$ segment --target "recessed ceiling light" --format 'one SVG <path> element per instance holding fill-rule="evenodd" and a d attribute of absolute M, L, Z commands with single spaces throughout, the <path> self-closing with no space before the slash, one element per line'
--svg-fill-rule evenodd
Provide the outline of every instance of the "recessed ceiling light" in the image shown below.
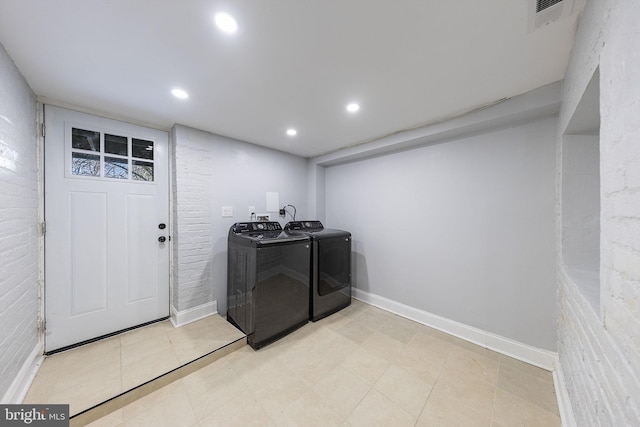
<path fill-rule="evenodd" d="M 187 92 L 183 90 L 178 88 L 174 88 L 171 92 L 174 96 L 180 99 L 187 99 L 189 96 Z"/>
<path fill-rule="evenodd" d="M 214 18 L 216 24 L 221 31 L 228 33 L 236 33 L 238 26 L 236 20 L 232 16 L 227 13 L 223 12 L 217 12 Z"/>
<path fill-rule="evenodd" d="M 358 111 L 360 107 L 359 104 L 355 103 L 349 103 L 346 108 L 349 112 L 353 113 Z"/>
<path fill-rule="evenodd" d="M 287 135 L 291 136 L 295 136 L 297 134 L 297 130 L 293 129 L 294 128 L 289 128 L 289 130 L 288 128 L 286 132 L 287 134 Z"/>

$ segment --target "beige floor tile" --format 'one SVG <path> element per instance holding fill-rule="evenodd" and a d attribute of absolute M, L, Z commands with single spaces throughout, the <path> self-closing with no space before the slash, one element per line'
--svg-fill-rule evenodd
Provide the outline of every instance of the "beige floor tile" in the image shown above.
<path fill-rule="evenodd" d="M 157 336 L 165 335 L 174 329 L 169 320 L 158 322 L 141 328 L 137 328 L 119 335 L 121 345 L 126 346 Z"/>
<path fill-rule="evenodd" d="M 115 411 L 110 414 L 95 421 L 86 425 L 89 427 L 119 427 L 124 426 L 123 409 L 118 409 L 120 410 Z"/>
<path fill-rule="evenodd" d="M 296 375 L 288 365 L 282 364 L 277 361 L 260 361 L 261 357 L 256 356 L 252 367 L 242 372 L 236 372 L 242 380 L 246 387 L 250 390 L 258 397 L 266 396 L 287 387 L 301 386 L 305 386 L 305 383 L 300 376 Z"/>
<path fill-rule="evenodd" d="M 373 385 L 382 375 L 386 371 L 390 364 L 388 360 L 373 353 L 363 348 L 360 348 L 355 351 L 345 358 L 345 360 L 339 365 L 361 378 L 369 384 Z"/>
<path fill-rule="evenodd" d="M 164 405 L 171 401 L 172 396 L 178 394 L 187 396 L 186 395 L 187 390 L 182 380 L 178 380 L 147 395 L 127 405 L 123 409 L 123 416 L 125 421 L 133 419 L 153 408 Z"/>
<path fill-rule="evenodd" d="M 110 354 L 119 351 L 121 345 L 119 336 L 112 337 L 74 348 L 61 353 L 54 354 L 51 358 L 60 357 L 64 360 L 64 366 L 70 368 L 77 368 L 84 365 L 87 361 L 108 358 Z"/>
<path fill-rule="evenodd" d="M 428 383 L 399 367 L 392 364 L 376 383 L 374 388 L 410 414 L 417 418 L 420 414 L 431 391 L 433 383 Z"/>
<path fill-rule="evenodd" d="M 102 342 L 96 342 L 84 347 L 78 347 L 65 352 L 46 357 L 36 379 L 33 384 L 39 383 L 41 379 L 45 381 L 54 381 L 56 391 L 73 387 L 86 382 L 94 384 L 96 379 L 106 376 L 110 376 L 111 371 L 119 369 L 121 362 L 119 340 L 111 338 Z"/>
<path fill-rule="evenodd" d="M 493 418 L 495 423 L 502 426 L 553 427 L 561 427 L 561 421 L 558 415 L 545 410 L 510 393 L 498 389 L 496 392 Z"/>
<path fill-rule="evenodd" d="M 89 408 L 122 392 L 122 387 L 120 371 L 120 358 L 119 345 L 113 346 L 111 341 L 108 346 L 101 346 L 107 353 L 103 355 L 85 351 L 81 354 L 94 354 L 94 358 L 72 366 L 65 357 L 71 356 L 76 361 L 78 352 L 67 352 L 58 354 L 45 358 L 43 365 L 32 385 L 23 403 L 61 403 L 70 405 L 70 415 L 75 414 Z"/>
<path fill-rule="evenodd" d="M 216 369 L 208 367 L 189 375 L 181 380 L 184 385 L 196 417 L 199 421 L 206 417 L 217 408 L 222 407 L 237 395 L 244 395 L 249 392 L 247 387 L 237 373 L 227 365 L 221 363 Z"/>
<path fill-rule="evenodd" d="M 435 385 L 418 420 L 421 425 L 430 426 L 460 426 L 469 427 L 482 426 L 489 427 L 491 423 L 491 417 L 493 401 L 493 387 L 489 387 L 483 382 L 478 382 L 474 384 L 451 384 L 438 381 Z"/>
<path fill-rule="evenodd" d="M 145 358 L 134 358 L 126 364 L 123 360 L 122 371 L 122 383 L 123 389 L 128 390 L 166 373 L 180 366 L 181 365 L 177 357 L 173 351 L 172 347 L 168 346 L 164 351 L 157 353 L 151 353 Z"/>
<path fill-rule="evenodd" d="M 423 350 L 407 345 L 398 352 L 393 360 L 393 364 L 401 368 L 427 383 L 432 385 L 440 374 L 447 358 L 447 353 L 427 350 Z"/>
<path fill-rule="evenodd" d="M 498 370 L 499 362 L 476 353 L 459 348 L 456 348 L 449 353 L 442 373 L 452 374 L 455 373 L 469 379 L 486 381 L 491 384 L 495 384 L 498 376 Z"/>
<path fill-rule="evenodd" d="M 403 345 L 388 336 L 378 332 L 376 332 L 368 337 L 361 343 L 361 347 L 389 361 L 394 360 L 395 356 L 403 349 Z"/>
<path fill-rule="evenodd" d="M 457 347 L 461 347 L 463 345 L 464 341 L 457 337 L 441 331 L 437 329 L 423 325 L 418 331 L 419 334 L 429 336 L 432 338 L 436 338 L 447 343 L 452 346 Z M 470 346 L 473 346 L 473 348 L 482 348 L 472 343 L 466 343 Z"/>
<path fill-rule="evenodd" d="M 349 425 L 354 427 L 363 426 L 369 427 L 370 426 L 392 426 L 397 427 L 408 426 L 412 426 L 416 423 L 416 418 L 376 390 L 371 390 L 363 399 L 350 416 L 346 420 Z"/>
<path fill-rule="evenodd" d="M 448 340 L 442 339 L 426 333 L 424 329 L 419 329 L 416 333 L 405 346 L 417 349 L 421 351 L 432 353 L 435 355 L 439 355 L 445 358 L 452 350 L 456 348 L 452 342 Z"/>
<path fill-rule="evenodd" d="M 375 331 L 379 330 L 383 326 L 387 324 L 394 316 L 393 314 L 380 309 L 374 308 L 373 307 L 363 311 L 361 315 L 354 318 L 354 321 L 366 327 Z"/>
<path fill-rule="evenodd" d="M 168 320 L 132 330 L 125 333 L 88 344 L 46 357 L 24 401 L 26 403 L 70 403 L 71 413 L 91 407 L 208 353 L 245 336 L 220 316 L 209 316 L 189 325 L 186 329 L 174 328 Z M 172 345 L 170 337 L 176 333 L 189 339 L 181 341 L 177 347 Z"/>
<path fill-rule="evenodd" d="M 466 408 L 457 408 L 450 406 L 434 406 L 427 404 L 415 427 L 494 427 L 490 418 L 479 416 Z"/>
<path fill-rule="evenodd" d="M 371 388 L 370 384 L 341 366 L 337 366 L 330 372 L 317 382 L 313 387 L 314 392 L 328 402 L 329 407 L 344 420 L 356 407 Z"/>
<path fill-rule="evenodd" d="M 335 313 L 314 323 L 321 326 L 329 328 L 334 330 L 339 328 L 350 322 L 352 319 L 342 314 L 342 310 L 341 312 Z"/>
<path fill-rule="evenodd" d="M 65 384 L 60 384 L 55 391 L 55 396 L 63 402 L 70 404 L 70 415 L 76 414 L 121 393 L 123 390 L 119 368 L 110 371 L 98 369 L 90 378 L 85 377 L 80 381 L 73 385 Z"/>
<path fill-rule="evenodd" d="M 457 347 L 473 352 L 486 358 L 491 359 L 495 361 L 499 361 L 501 354 L 494 351 L 481 346 L 461 339 L 456 337 L 452 337 L 451 340 Z"/>
<path fill-rule="evenodd" d="M 309 385 L 313 385 L 322 377 L 327 374 L 341 362 L 340 360 L 336 360 L 328 355 L 328 353 L 318 352 L 309 354 L 302 358 L 290 360 L 287 365 L 290 370 L 305 381 Z"/>
<path fill-rule="evenodd" d="M 344 426 L 463 426 L 560 425 L 551 373 L 493 352 L 355 300 L 350 307 L 317 322 L 312 322 L 258 351 L 246 346 L 160 389 L 93 423 L 97 427 L 105 425 L 136 425 L 204 427 L 223 425 L 297 426 L 301 425 Z M 207 352 L 207 346 L 227 338 L 231 341 L 241 337 L 239 331 L 219 316 L 211 316 L 201 321 L 176 329 L 159 324 L 133 338 L 133 332 L 104 343 L 99 351 L 88 349 L 72 354 L 75 361 L 90 354 L 97 365 L 76 366 L 75 373 L 100 372 L 91 389 L 106 389 L 125 379 L 124 387 L 133 381 L 126 375 L 155 369 L 169 360 L 177 366 L 200 351 Z M 73 366 L 68 359 L 53 359 L 40 370 L 38 386 L 34 383 L 27 397 L 35 399 L 41 394 L 56 394 L 56 388 L 74 390 L 79 395 L 68 397 L 81 402 L 93 392 L 86 386 L 54 376 L 68 365 Z M 112 365 L 123 369 L 122 373 L 111 369 Z"/>
<path fill-rule="evenodd" d="M 339 312 L 342 315 L 351 319 L 357 318 L 363 313 L 371 308 L 371 306 L 367 304 L 354 299 L 353 298 L 350 305 Z"/>
<path fill-rule="evenodd" d="M 343 418 L 333 410 L 331 405 L 321 396 L 312 390 L 309 390 L 289 405 L 275 420 L 276 424 L 287 426 L 323 427 L 340 426 Z"/>
<path fill-rule="evenodd" d="M 500 355 L 500 368 L 507 367 L 515 369 L 523 373 L 531 376 L 537 379 L 537 380 L 544 381 L 549 383 L 553 383 L 553 376 L 552 372 L 538 367 L 525 362 L 520 361 L 511 357 Z"/>
<path fill-rule="evenodd" d="M 201 427 L 207 427 L 228 426 L 232 427 L 236 426 L 240 427 L 251 426 L 266 426 L 273 425 L 271 417 L 253 397 L 247 389 L 246 391 L 232 395 L 230 400 L 220 407 L 215 407 L 213 411 L 206 417 L 198 421 Z"/>
<path fill-rule="evenodd" d="M 485 381 L 477 380 L 472 380 L 462 375 L 455 374 L 451 375 L 443 372 L 434 386 L 427 402 L 426 407 L 443 405 L 444 409 L 451 405 L 458 406 L 476 415 L 480 418 L 490 420 L 495 390 L 495 386 Z"/>
<path fill-rule="evenodd" d="M 418 331 L 420 326 L 416 323 L 407 319 L 404 319 L 398 316 L 395 316 L 379 328 L 378 332 L 387 336 L 403 344 L 408 344 Z"/>
<path fill-rule="evenodd" d="M 213 351 L 214 347 L 209 344 L 202 344 L 187 342 L 183 344 L 176 344 L 172 345 L 172 351 L 175 355 L 179 365 L 185 364 Z"/>
<path fill-rule="evenodd" d="M 268 388 L 263 388 L 258 391 L 251 390 L 256 400 L 269 415 L 274 418 L 278 417 L 295 401 L 306 392 L 310 390 L 309 386 L 301 380 L 290 377 L 288 378 L 279 380 L 277 385 L 273 385 Z"/>
<path fill-rule="evenodd" d="M 349 355 L 361 348 L 361 346 L 346 338 L 338 333 L 334 333 L 334 338 L 323 347 L 322 351 L 327 357 L 336 362 L 339 363 L 343 362 Z"/>
<path fill-rule="evenodd" d="M 171 349 L 171 343 L 167 334 L 155 334 L 150 336 L 143 340 L 130 342 L 128 345 L 123 345 L 121 349 L 121 356 L 123 365 L 131 364 L 157 355 L 165 353 L 169 349 Z"/>
<path fill-rule="evenodd" d="M 559 414 L 554 384 L 545 379 L 541 379 L 539 375 L 533 376 L 528 373 L 532 371 L 528 369 L 523 370 L 505 364 L 500 367 L 497 384 L 498 388 L 521 398 L 538 406 L 547 411 L 557 415 Z"/>
<path fill-rule="evenodd" d="M 341 327 L 335 331 L 339 333 L 345 337 L 357 343 L 361 343 L 374 333 L 374 330 L 355 321 L 350 322 L 345 324 Z"/>
<path fill-rule="evenodd" d="M 197 422 L 195 415 L 188 397 L 187 390 L 182 380 L 178 380 L 147 395 L 122 408 L 122 414 L 125 426 L 190 426 Z"/>

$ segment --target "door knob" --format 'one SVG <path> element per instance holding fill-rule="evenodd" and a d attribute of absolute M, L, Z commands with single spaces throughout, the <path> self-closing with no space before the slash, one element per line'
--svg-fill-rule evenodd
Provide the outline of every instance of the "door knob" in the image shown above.
<path fill-rule="evenodd" d="M 158 239 L 158 240 L 160 243 L 164 243 L 166 241 L 166 237 L 164 236 L 160 236 Z"/>

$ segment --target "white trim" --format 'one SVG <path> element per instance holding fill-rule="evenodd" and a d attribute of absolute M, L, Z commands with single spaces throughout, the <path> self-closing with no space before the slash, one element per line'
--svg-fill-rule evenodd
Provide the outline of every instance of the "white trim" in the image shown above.
<path fill-rule="evenodd" d="M 2 404 L 21 404 L 26 396 L 29 389 L 44 359 L 42 346 L 40 342 L 38 342 L 32 352 L 27 358 L 2 399 Z"/>
<path fill-rule="evenodd" d="M 554 370 L 557 358 L 557 353 L 541 349 L 504 337 L 452 320 L 376 295 L 358 289 L 353 287 L 354 298 L 441 331 L 508 356 L 550 371 Z"/>
<path fill-rule="evenodd" d="M 40 103 L 63 108 L 108 119 L 120 121 L 165 132 L 170 132 L 171 128 L 149 122 L 139 120 L 132 117 L 117 114 L 110 112 L 83 107 L 65 102 L 60 101 L 43 96 L 37 95 L 36 100 Z"/>
<path fill-rule="evenodd" d="M 44 154 L 44 150 L 45 136 L 42 135 L 42 130 L 45 124 L 44 109 L 44 104 L 38 101 L 36 104 L 37 108 L 37 124 L 38 128 L 37 139 L 37 156 L 38 178 L 38 225 L 40 223 L 38 237 L 38 280 L 37 284 L 38 296 L 38 311 L 37 315 L 38 329 L 38 338 L 43 350 L 45 347 L 45 252 L 45 233 L 43 233 L 42 226 L 46 220 L 44 205 L 45 197 L 44 167 L 45 163 Z"/>
<path fill-rule="evenodd" d="M 553 373 L 554 383 L 561 422 L 563 427 L 577 427 L 577 424 L 566 384 L 564 375 L 561 364 L 557 361 L 556 368 Z"/>
<path fill-rule="evenodd" d="M 178 311 L 171 305 L 171 314 L 170 321 L 175 328 L 180 327 L 185 325 L 212 315 L 217 314 L 217 301 L 213 301 L 182 311 Z"/>

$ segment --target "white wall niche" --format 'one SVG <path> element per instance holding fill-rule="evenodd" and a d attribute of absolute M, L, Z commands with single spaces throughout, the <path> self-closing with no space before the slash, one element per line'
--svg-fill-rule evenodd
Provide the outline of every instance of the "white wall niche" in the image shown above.
<path fill-rule="evenodd" d="M 562 265 L 570 279 L 574 282 L 596 313 L 600 312 L 600 142 L 599 134 L 600 128 L 600 111 L 599 68 L 596 68 L 568 124 L 562 139 L 562 192 Z"/>

